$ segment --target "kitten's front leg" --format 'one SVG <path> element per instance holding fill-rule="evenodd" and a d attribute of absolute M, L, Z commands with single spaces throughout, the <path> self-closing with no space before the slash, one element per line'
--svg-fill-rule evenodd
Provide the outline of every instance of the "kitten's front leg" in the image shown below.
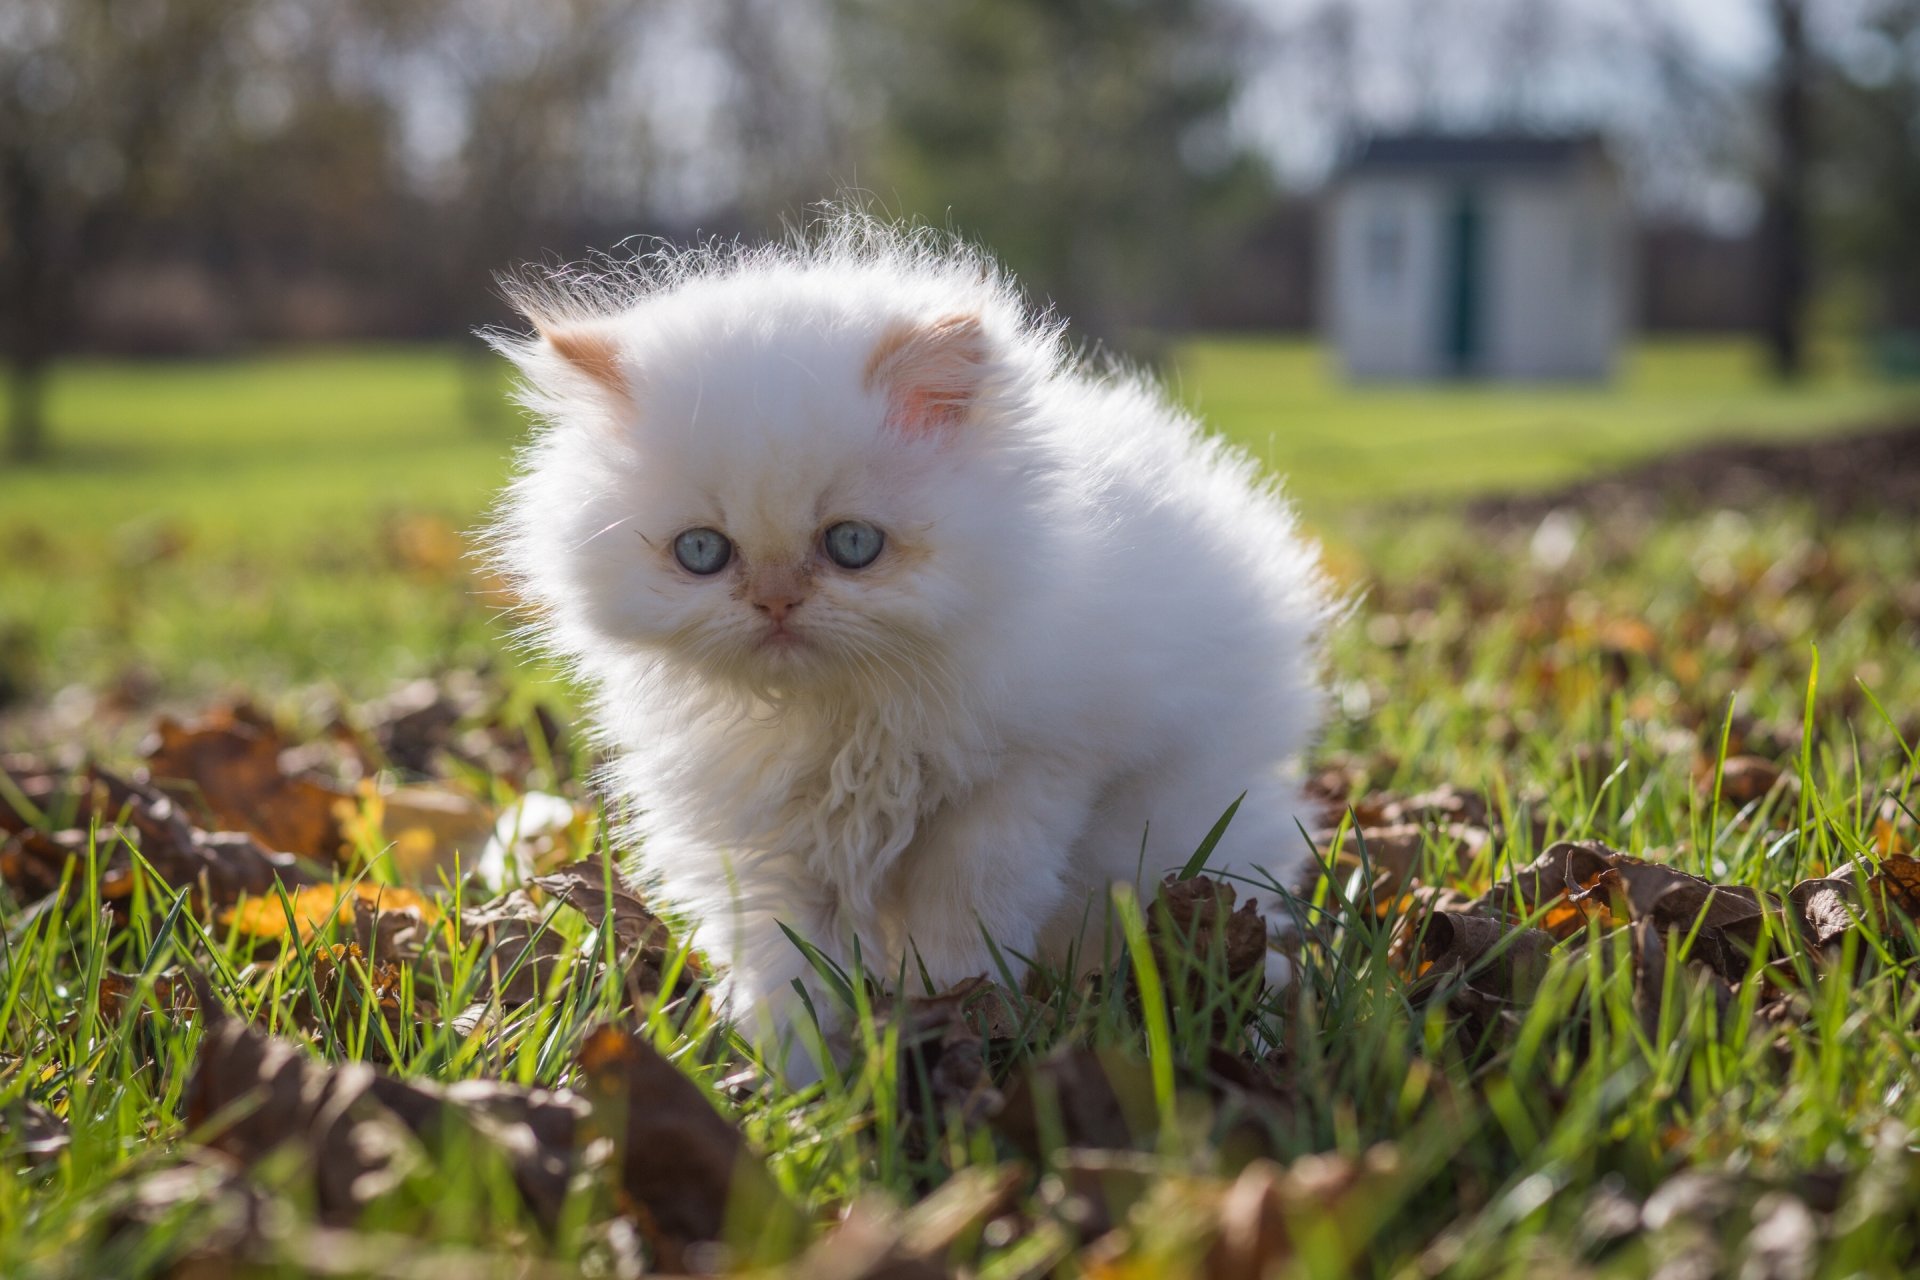
<path fill-rule="evenodd" d="M 902 947 L 909 989 L 918 990 L 921 966 L 938 989 L 977 975 L 998 976 L 988 936 L 1018 978 L 1035 952 L 1041 930 L 1063 898 L 1071 850 L 1086 821 L 1096 791 L 1092 784 L 1055 765 L 1030 760 L 1018 763 L 953 806 L 937 813 L 895 875 L 892 902 L 906 934 Z"/>
<path fill-rule="evenodd" d="M 794 1088 L 818 1080 L 822 1074 L 821 1050 L 834 1059 L 845 1057 L 848 1012 L 809 956 L 793 939 L 798 936 L 830 965 L 848 969 L 847 949 L 840 943 L 834 911 L 822 903 L 795 899 L 779 910 L 737 914 L 702 928 L 695 938 L 724 974 L 717 993 L 719 1005 L 755 1045 L 766 1065 Z"/>

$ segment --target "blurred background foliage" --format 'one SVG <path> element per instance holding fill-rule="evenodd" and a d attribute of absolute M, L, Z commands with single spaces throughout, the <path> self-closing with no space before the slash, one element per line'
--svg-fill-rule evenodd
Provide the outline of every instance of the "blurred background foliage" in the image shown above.
<path fill-rule="evenodd" d="M 983 240 L 1093 337 L 1150 351 L 1153 335 L 1193 328 L 1308 329 L 1315 318 L 1313 193 L 1345 146 L 1378 128 L 1603 128 L 1628 170 L 1640 223 L 1641 323 L 1652 328 L 1744 329 L 1771 334 L 1783 372 L 1799 368 L 1800 330 L 1816 301 L 1852 330 L 1897 342 L 1920 309 L 1920 0 L 1169 0 L 962 0 L 936 5 L 840 0 L 12 0 L 0 14 L 0 237 L 12 453 L 27 457 L 43 446 L 45 370 L 61 353 L 225 353 L 290 342 L 463 338 L 475 325 L 505 320 L 490 277 L 514 262 L 563 259 L 637 235 L 769 234 L 842 190 Z"/>

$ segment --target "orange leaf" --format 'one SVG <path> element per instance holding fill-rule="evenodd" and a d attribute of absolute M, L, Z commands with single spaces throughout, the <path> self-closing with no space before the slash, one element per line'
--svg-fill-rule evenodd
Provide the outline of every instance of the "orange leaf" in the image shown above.
<path fill-rule="evenodd" d="M 425 921 L 437 921 L 441 915 L 438 906 L 414 890 L 360 882 L 349 885 L 338 884 L 309 886 L 290 892 L 287 899 L 299 937 L 305 940 L 331 923 L 344 926 L 354 923 L 356 902 L 365 902 L 372 911 L 418 910 Z M 220 921 L 249 936 L 268 938 L 284 937 L 289 931 L 289 913 L 278 895 L 248 898 L 223 913 Z"/>

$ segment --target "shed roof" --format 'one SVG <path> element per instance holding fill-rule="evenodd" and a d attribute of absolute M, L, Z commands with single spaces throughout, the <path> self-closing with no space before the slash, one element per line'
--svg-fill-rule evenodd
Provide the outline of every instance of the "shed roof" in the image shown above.
<path fill-rule="evenodd" d="M 1339 168 L 1343 175 L 1389 171 L 1516 170 L 1543 172 L 1568 169 L 1590 161 L 1608 162 L 1607 148 L 1600 134 L 1592 132 L 1550 134 L 1514 132 L 1464 133 L 1412 132 L 1374 135 L 1363 140 Z"/>

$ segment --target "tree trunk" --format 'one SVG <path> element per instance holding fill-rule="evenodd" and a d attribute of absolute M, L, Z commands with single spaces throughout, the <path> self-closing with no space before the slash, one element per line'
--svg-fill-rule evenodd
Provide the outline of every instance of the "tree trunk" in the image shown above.
<path fill-rule="evenodd" d="M 12 463 L 32 462 L 46 451 L 45 384 L 58 325 L 52 220 L 47 214 L 44 185 L 29 156 L 19 147 L 0 152 L 0 216 L 6 220 L 0 234 L 11 242 L 0 259 L 0 299 L 4 299 L 4 310 L 0 310 L 0 340 L 7 366 L 7 394 L 5 456 Z"/>
<path fill-rule="evenodd" d="M 1762 227 L 1765 269 L 1764 298 L 1765 331 L 1772 371 L 1783 380 L 1799 379 L 1805 371 L 1805 320 L 1809 275 L 1807 210 L 1811 173 L 1811 102 L 1812 60 L 1805 27 L 1804 0 L 1770 0 L 1771 15 L 1777 46 L 1777 63 L 1770 104 L 1774 142 L 1774 165 L 1766 191 Z"/>
<path fill-rule="evenodd" d="M 45 449 L 45 405 L 46 361 L 31 353 L 17 351 L 9 362 L 6 452 L 9 460 L 18 463 L 31 462 L 42 456 Z"/>

